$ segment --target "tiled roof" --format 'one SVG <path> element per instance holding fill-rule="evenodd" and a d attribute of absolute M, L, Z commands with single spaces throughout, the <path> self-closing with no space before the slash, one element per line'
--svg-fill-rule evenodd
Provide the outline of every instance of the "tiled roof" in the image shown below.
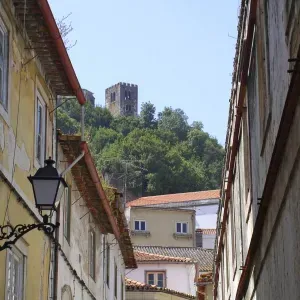
<path fill-rule="evenodd" d="M 91 213 L 100 227 L 103 232 L 113 233 L 113 229 L 106 212 L 104 208 L 103 201 L 99 196 L 96 186 L 89 171 L 84 159 L 80 159 L 71 169 L 72 176 L 80 193 Z M 81 137 L 74 135 L 65 135 L 59 134 L 59 143 L 62 149 L 64 155 L 70 164 L 83 152 L 80 147 L 81 143 Z M 101 184 L 100 182 L 97 184 Z"/>
<path fill-rule="evenodd" d="M 198 278 L 198 283 L 212 283 L 213 281 L 213 273 L 211 272 L 207 273 L 201 274 L 200 275 Z"/>
<path fill-rule="evenodd" d="M 196 232 L 201 232 L 206 235 L 216 235 L 216 229 L 202 229 L 198 228 L 200 229 L 196 229 Z"/>
<path fill-rule="evenodd" d="M 170 289 L 166 288 L 162 288 L 155 285 L 151 285 L 139 282 L 131 279 L 125 278 L 126 290 L 129 291 L 135 291 L 156 292 L 160 292 L 178 296 L 183 298 L 186 299 L 196 299 L 196 297 L 192 295 L 184 293 Z"/>
<path fill-rule="evenodd" d="M 137 262 L 143 262 L 158 261 L 177 262 L 190 263 L 194 262 L 191 258 L 179 257 L 166 256 L 164 255 L 150 253 L 139 251 L 134 251 L 135 257 Z"/>
<path fill-rule="evenodd" d="M 143 206 L 159 204 L 172 203 L 185 202 L 201 200 L 218 199 L 220 196 L 220 190 L 209 190 L 207 191 L 192 192 L 184 193 L 171 194 L 152 196 L 146 197 L 142 197 L 128 203 L 127 204 L 128 207 L 135 206 Z"/>
<path fill-rule="evenodd" d="M 199 267 L 199 271 L 210 272 L 213 268 L 213 250 L 196 247 L 174 247 L 152 246 L 134 246 L 134 251 L 145 252 L 145 253 L 162 255 L 165 256 L 174 257 L 191 258 L 192 260 L 197 262 Z"/>
<path fill-rule="evenodd" d="M 98 182 L 94 182 L 90 172 L 84 159 L 80 159 L 71 169 L 72 176 L 81 195 L 94 218 L 103 233 L 113 233 L 113 228 L 103 204 L 104 200 L 99 195 L 96 188 L 96 185 L 101 185 L 103 189 L 100 177 Z M 110 203 L 110 213 L 114 215 L 120 232 L 119 246 L 124 260 L 125 268 L 135 268 L 137 267 L 134 255 L 126 219 L 124 213 L 121 213 L 116 207 L 116 197 L 113 200 L 107 199 Z M 64 155 L 71 164 L 82 152 L 80 146 L 82 144 L 80 136 L 72 135 L 65 135 L 59 134 L 59 141 Z M 115 196 L 117 194 L 115 189 L 109 188 Z M 107 198 L 108 189 L 105 192 L 105 197 Z"/>

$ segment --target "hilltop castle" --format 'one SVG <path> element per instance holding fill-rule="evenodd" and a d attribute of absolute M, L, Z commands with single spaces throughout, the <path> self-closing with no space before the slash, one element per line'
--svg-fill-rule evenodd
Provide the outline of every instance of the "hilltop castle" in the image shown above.
<path fill-rule="evenodd" d="M 120 82 L 120 83 L 114 85 L 110 87 L 105 90 L 105 104 L 107 109 L 111 112 L 113 116 L 137 116 L 138 112 L 138 86 L 134 84 L 124 83 Z"/>

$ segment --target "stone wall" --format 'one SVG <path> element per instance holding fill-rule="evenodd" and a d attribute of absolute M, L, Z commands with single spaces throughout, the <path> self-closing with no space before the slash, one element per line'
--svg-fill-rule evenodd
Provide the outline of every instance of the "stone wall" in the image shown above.
<path fill-rule="evenodd" d="M 105 105 L 115 117 L 119 115 L 124 116 L 138 116 L 138 86 L 133 84 L 125 83 L 118 83 L 105 90 Z"/>
<path fill-rule="evenodd" d="M 215 291 L 218 299 L 300 299 L 300 293 L 296 283 L 300 272 L 299 238 L 300 226 L 299 210 L 300 182 L 299 153 L 300 149 L 300 115 L 299 92 L 300 79 L 296 72 L 286 72 L 295 68 L 295 63 L 287 60 L 297 57 L 299 50 L 300 34 L 299 18 L 300 6 L 297 1 L 280 1 L 258 0 L 254 18 L 249 18 L 250 5 L 245 12 L 245 25 L 242 30 L 240 47 L 243 51 L 238 52 L 238 61 L 249 59 L 243 62 L 247 67 L 247 77 L 243 84 L 241 77 L 237 76 L 233 86 L 227 141 L 227 154 L 222 192 L 223 205 L 219 218 L 220 228 L 217 243 L 217 261 L 215 275 L 216 280 Z M 292 104 L 297 103 L 293 116 L 286 116 L 286 112 Z M 283 125 L 292 127 L 284 134 L 279 130 Z M 254 19 L 254 33 L 250 36 L 248 31 Z M 248 57 L 246 56 L 247 40 L 251 46 Z M 235 156 L 231 158 L 232 150 L 237 149 Z M 237 106 L 241 98 L 242 108 Z M 236 117 L 241 113 L 241 121 Z M 237 131 L 237 139 L 232 138 Z M 275 152 L 280 154 L 274 159 Z M 225 234 L 220 234 L 223 228 Z M 238 68 L 237 72 L 244 72 Z"/>

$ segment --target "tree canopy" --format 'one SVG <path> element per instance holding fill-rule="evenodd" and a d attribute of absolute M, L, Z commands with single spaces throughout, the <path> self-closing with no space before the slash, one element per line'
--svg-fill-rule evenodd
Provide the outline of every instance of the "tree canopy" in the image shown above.
<path fill-rule="evenodd" d="M 88 101 L 86 108 L 85 117 L 86 131 L 98 170 L 110 179 L 113 184 L 126 186 L 128 191 L 137 196 L 185 192 L 219 188 L 221 177 L 222 164 L 224 155 L 224 150 L 217 140 L 204 131 L 202 122 L 198 121 L 189 125 L 187 116 L 182 109 L 175 109 L 167 107 L 155 117 L 156 107 L 150 102 L 143 103 L 139 117 L 127 117 L 121 116 L 113 117 L 107 109 L 100 106 L 93 107 Z M 72 134 L 80 131 L 80 106 L 74 101 L 68 101 L 57 110 L 57 125 L 64 133 Z"/>

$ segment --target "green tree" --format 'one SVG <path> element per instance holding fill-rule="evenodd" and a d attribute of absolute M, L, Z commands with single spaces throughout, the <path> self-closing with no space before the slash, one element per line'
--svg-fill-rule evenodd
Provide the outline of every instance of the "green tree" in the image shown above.
<path fill-rule="evenodd" d="M 117 116 L 119 117 L 115 117 L 111 123 L 111 128 L 120 133 L 124 136 L 126 136 L 135 129 L 137 128 L 141 128 L 141 124 L 140 119 L 132 116 L 127 116 L 129 117 L 123 116 Z"/>
<path fill-rule="evenodd" d="M 114 143 L 116 140 L 121 138 L 122 137 L 120 133 L 117 132 L 110 128 L 108 128 L 100 127 L 93 135 L 92 141 L 91 142 L 93 149 L 94 153 L 98 153 L 102 151 L 104 147 L 109 146 L 109 145 Z"/>
<path fill-rule="evenodd" d="M 59 129 L 65 134 L 75 134 L 79 132 L 79 123 L 74 119 L 68 116 L 65 112 L 58 108 L 57 111 L 57 129 Z"/>
<path fill-rule="evenodd" d="M 183 110 L 179 109 L 173 109 L 170 107 L 165 107 L 163 111 L 158 114 L 158 128 L 164 130 L 168 130 L 175 133 L 179 139 L 180 141 L 185 140 L 189 129 L 188 121 L 188 117 L 185 114 Z"/>
<path fill-rule="evenodd" d="M 205 132 L 197 128 L 192 128 L 188 133 L 187 137 L 187 141 L 189 145 L 195 154 L 202 158 L 203 155 L 204 149 L 206 141 L 210 138 L 208 133 Z"/>
<path fill-rule="evenodd" d="M 217 140 L 204 131 L 202 122 L 196 121 L 189 127 L 187 115 L 180 109 L 173 109 L 167 106 L 158 116 L 158 120 L 155 119 L 155 106 L 148 102 L 142 105 L 140 117 L 127 117 L 123 116 L 113 117 L 107 109 L 100 107 L 93 107 L 89 102 L 85 106 L 85 138 L 90 144 L 98 170 L 112 178 L 113 182 L 123 185 L 126 176 L 127 189 L 139 196 L 142 188 L 147 195 L 185 192 L 218 188 L 220 184 L 224 154 L 224 150 Z M 79 104 L 73 100 L 69 100 L 57 110 L 57 123 L 64 133 L 70 134 L 79 133 L 81 113 Z"/>
<path fill-rule="evenodd" d="M 146 103 L 142 103 L 141 108 L 140 117 L 141 121 L 141 125 L 145 128 L 156 128 L 157 126 L 157 121 L 155 118 L 155 113 L 156 109 L 154 105 L 153 104 L 149 102 L 144 102 Z"/>

